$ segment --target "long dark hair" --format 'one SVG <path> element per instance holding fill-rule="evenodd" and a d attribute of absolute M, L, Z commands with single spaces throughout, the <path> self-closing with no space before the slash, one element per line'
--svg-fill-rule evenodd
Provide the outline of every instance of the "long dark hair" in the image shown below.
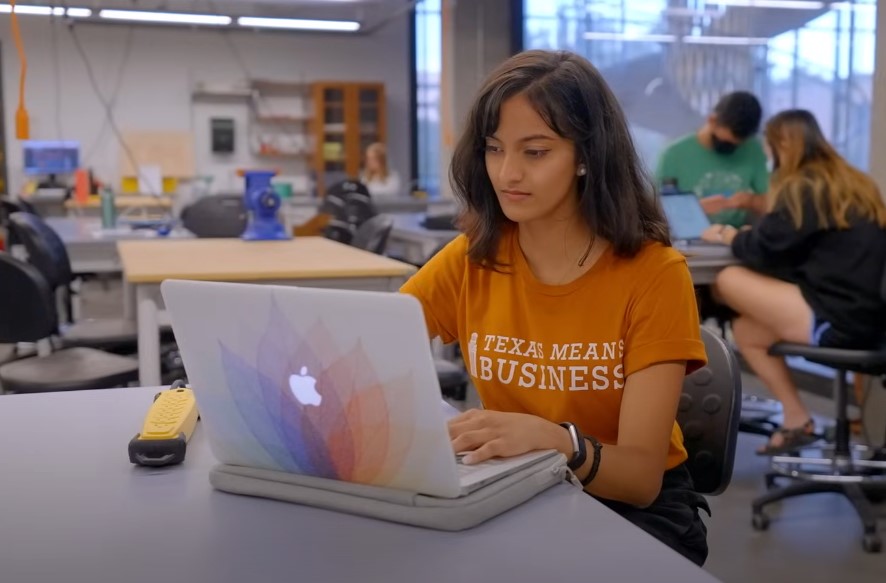
<path fill-rule="evenodd" d="M 655 197 L 655 190 L 639 159 L 621 107 L 599 72 L 585 59 L 573 53 L 530 50 L 511 57 L 490 74 L 477 95 L 454 153 L 450 171 L 450 180 L 456 195 L 463 204 L 459 224 L 469 240 L 469 259 L 484 266 L 495 267 L 499 241 L 503 228 L 512 223 L 503 213 L 486 170 L 484 152 L 486 138 L 496 133 L 502 102 L 518 94 L 523 94 L 550 128 L 559 135 L 574 142 L 577 162 L 587 167 L 587 174 L 578 179 L 579 211 L 591 231 L 609 241 L 618 256 L 633 257 L 646 241 L 653 240 L 670 246 L 668 227 Z"/>
<path fill-rule="evenodd" d="M 877 186 L 870 176 L 850 165 L 827 141 L 814 115 L 806 110 L 797 109 L 784 111 L 772 117 L 766 125 L 765 135 L 777 163 L 770 185 L 769 203 L 771 208 L 786 208 L 798 230 L 803 223 L 804 198 L 811 196 L 816 211 L 818 226 L 823 230 L 833 225 L 842 229 L 849 228 L 852 218 L 872 221 L 886 228 L 886 209 Z"/>

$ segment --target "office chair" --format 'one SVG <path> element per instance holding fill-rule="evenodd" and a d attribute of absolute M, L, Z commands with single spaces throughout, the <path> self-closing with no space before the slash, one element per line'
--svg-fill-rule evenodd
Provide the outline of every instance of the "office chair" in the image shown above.
<path fill-rule="evenodd" d="M 342 218 L 352 224 L 356 228 L 360 226 L 364 223 L 378 214 L 369 194 L 353 193 L 346 196 Z"/>
<path fill-rule="evenodd" d="M 26 212 L 32 214 L 38 215 L 38 214 L 34 206 L 29 202 L 21 198 L 14 199 L 7 196 L 0 196 L 0 223 L 6 220 L 8 216 L 15 212 Z"/>
<path fill-rule="evenodd" d="M 384 254 L 393 225 L 393 219 L 390 215 L 384 214 L 379 214 L 366 221 L 358 227 L 351 242 L 352 246 L 378 254 Z"/>
<path fill-rule="evenodd" d="M 134 359 L 86 347 L 77 347 L 53 351 L 49 355 L 24 358 L 0 365 L 0 387 L 4 392 L 27 393 L 110 388 L 124 386 L 138 378 L 138 362 Z M 5 254 L 0 253 L 0 317 L 0 343 L 38 342 L 52 337 L 58 329 L 58 319 L 52 291 L 47 281 L 36 267 Z"/>
<path fill-rule="evenodd" d="M 189 231 L 200 238 L 230 238 L 239 237 L 246 228 L 248 220 L 247 214 L 242 195 L 213 195 L 202 198 L 183 209 L 181 215 L 182 225 Z"/>
<path fill-rule="evenodd" d="M 886 378 L 886 343 L 872 350 L 851 350 L 826 348 L 781 342 L 772 346 L 768 352 L 773 355 L 803 357 L 808 361 L 836 369 L 833 387 L 836 423 L 833 445 L 814 448 L 821 449 L 821 457 L 813 458 L 796 455 L 773 456 L 772 469 L 764 478 L 768 492 L 752 501 L 752 525 L 757 530 L 767 530 L 770 521 L 763 509 L 774 502 L 802 495 L 828 492 L 842 494 L 852 504 L 863 525 L 862 545 L 865 551 L 873 553 L 881 551 L 882 541 L 877 531 L 878 514 L 872 506 L 870 497 L 886 495 L 886 452 L 880 451 L 867 456 L 865 447 L 853 447 L 850 441 L 850 423 L 848 415 L 849 387 L 846 376 L 848 371 Z M 790 479 L 790 484 L 775 488 L 779 479 Z"/>
<path fill-rule="evenodd" d="M 349 177 L 332 183 L 326 190 L 326 194 L 323 195 L 323 202 L 318 210 L 318 212 L 336 215 L 336 211 L 344 206 L 344 203 L 351 194 L 359 194 L 369 198 L 369 190 L 363 183 L 358 180 L 351 180 Z"/>
<path fill-rule="evenodd" d="M 125 353 L 135 352 L 137 348 L 137 329 L 135 321 L 123 318 L 88 319 L 75 322 L 73 316 L 73 293 L 72 285 L 75 279 L 71 269 L 71 263 L 63 242 L 57 233 L 44 221 L 38 216 L 26 213 L 18 212 L 9 216 L 9 229 L 26 250 L 29 263 L 41 273 L 55 294 L 58 289 L 65 309 L 64 324 L 57 332 L 65 347 L 80 346 Z"/>
<path fill-rule="evenodd" d="M 689 456 L 686 462 L 697 492 L 708 495 L 717 495 L 723 492 L 731 480 L 738 432 L 742 393 L 740 369 L 734 353 L 724 340 L 711 330 L 701 327 L 701 336 L 704 343 L 708 361 L 707 365 L 685 378 L 677 415 L 677 419 L 684 436 L 684 444 Z"/>
<path fill-rule="evenodd" d="M 331 215 L 331 218 L 323 231 L 323 236 L 347 244 L 351 243 L 358 229 L 366 222 L 377 215 L 375 208 L 368 196 L 359 193 L 355 193 L 347 196 L 335 215 Z"/>
<path fill-rule="evenodd" d="M 343 244 L 350 245 L 354 237 L 356 231 L 355 227 L 345 220 L 337 219 L 331 219 L 323 229 L 322 233 L 323 237 Z"/>
<path fill-rule="evenodd" d="M 328 215 L 332 218 L 344 218 L 344 212 L 346 196 L 344 193 L 329 193 L 324 197 L 323 201 L 318 208 L 318 214 L 323 215 Z"/>
<path fill-rule="evenodd" d="M 758 397 L 753 395 L 742 395 L 739 426 L 739 432 L 770 437 L 781 425 L 774 419 L 782 413 L 781 404 L 776 400 Z M 711 290 L 711 286 L 696 286 L 696 292 L 699 309 L 699 316 L 702 321 L 714 320 L 722 338 L 727 339 L 728 329 L 731 322 L 738 314 L 729 307 L 715 302 Z"/>

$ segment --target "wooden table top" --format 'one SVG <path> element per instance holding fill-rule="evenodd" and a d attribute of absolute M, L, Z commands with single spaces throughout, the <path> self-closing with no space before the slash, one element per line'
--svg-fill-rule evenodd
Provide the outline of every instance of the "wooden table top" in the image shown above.
<path fill-rule="evenodd" d="M 131 240 L 117 242 L 125 279 L 130 283 L 159 283 L 166 279 L 180 279 L 222 281 L 246 281 L 375 277 L 407 277 L 415 271 L 415 266 L 320 237 L 298 237 L 288 241 L 246 241 L 239 239 L 193 239 L 137 241 Z"/>

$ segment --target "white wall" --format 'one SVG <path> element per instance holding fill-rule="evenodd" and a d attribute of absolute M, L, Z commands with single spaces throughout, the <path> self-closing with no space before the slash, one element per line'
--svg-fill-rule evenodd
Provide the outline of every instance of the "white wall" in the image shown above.
<path fill-rule="evenodd" d="M 113 115 L 120 130 L 194 130 L 197 172 L 215 176 L 215 190 L 239 190 L 241 184 L 234 175 L 237 166 L 280 165 L 278 160 L 254 159 L 249 153 L 246 103 L 208 104 L 191 101 L 192 86 L 197 80 L 218 85 L 241 83 L 246 75 L 220 32 L 203 29 L 134 27 L 129 60 L 121 77 Z M 408 177 L 410 149 L 408 14 L 367 36 L 237 32 L 228 33 L 251 77 L 264 79 L 378 81 L 385 83 L 387 98 L 388 139 L 392 167 Z M 47 17 L 21 16 L 20 21 L 28 59 L 26 102 L 31 121 L 31 139 L 68 139 L 81 141 L 83 165 L 92 167 L 100 178 L 118 184 L 120 145 L 104 121 L 104 110 L 89 83 L 85 66 L 65 23 Z M 80 23 L 75 30 L 90 61 L 101 91 L 109 98 L 117 81 L 129 27 Z M 0 41 L 3 51 L 3 91 L 10 190 L 17 193 L 22 185 L 22 151 L 15 137 L 19 66 L 6 15 L 0 16 Z M 212 155 L 209 146 L 209 118 L 215 115 L 236 118 L 237 152 L 229 156 Z M 53 51 L 53 32 L 57 50 Z"/>

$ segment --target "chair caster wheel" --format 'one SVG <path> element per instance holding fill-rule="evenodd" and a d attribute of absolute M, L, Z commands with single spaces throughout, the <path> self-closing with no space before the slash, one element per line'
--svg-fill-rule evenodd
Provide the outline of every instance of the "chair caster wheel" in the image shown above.
<path fill-rule="evenodd" d="M 755 512 L 752 517 L 752 525 L 755 530 L 760 531 L 765 531 L 768 529 L 770 522 L 768 516 L 762 512 Z"/>
<path fill-rule="evenodd" d="M 863 548 L 866 552 L 871 553 L 877 553 L 881 552 L 882 546 L 882 541 L 880 537 L 876 534 L 865 534 L 863 538 Z"/>

